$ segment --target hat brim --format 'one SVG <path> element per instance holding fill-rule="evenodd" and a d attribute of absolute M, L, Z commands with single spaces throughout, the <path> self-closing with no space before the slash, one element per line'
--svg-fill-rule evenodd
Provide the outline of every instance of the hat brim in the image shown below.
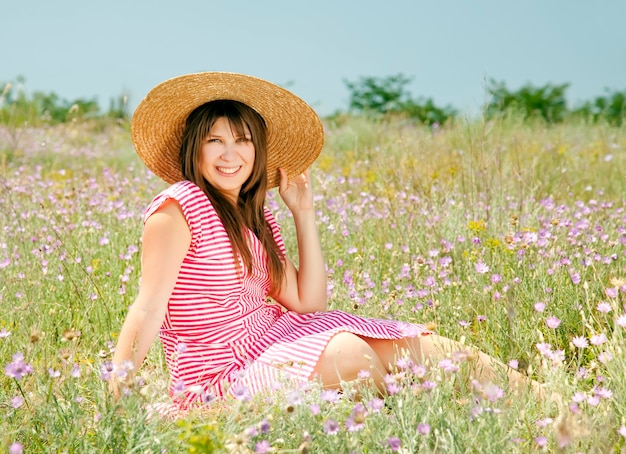
<path fill-rule="evenodd" d="M 232 100 L 244 103 L 261 115 L 267 126 L 267 189 L 278 186 L 280 179 L 278 168 L 284 168 L 289 178 L 297 176 L 309 167 L 319 155 L 323 146 L 324 134 L 322 123 L 315 111 L 304 101 L 286 89 L 264 80 L 242 74 L 219 72 L 204 72 L 174 77 L 154 87 L 139 104 L 134 113 L 131 126 L 131 135 L 136 150 L 141 159 L 153 173 L 168 183 L 173 183 L 183 180 L 179 158 L 179 151 L 187 118 L 194 109 L 210 101 L 219 100 Z"/>

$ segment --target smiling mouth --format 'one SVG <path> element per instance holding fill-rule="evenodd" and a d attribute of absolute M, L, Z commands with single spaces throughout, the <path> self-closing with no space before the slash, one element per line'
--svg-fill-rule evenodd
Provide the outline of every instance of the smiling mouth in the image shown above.
<path fill-rule="evenodd" d="M 222 167 L 217 167 L 217 170 L 221 173 L 227 174 L 229 175 L 234 174 L 242 167 L 240 166 L 236 167 L 232 167 L 230 168 Z"/>

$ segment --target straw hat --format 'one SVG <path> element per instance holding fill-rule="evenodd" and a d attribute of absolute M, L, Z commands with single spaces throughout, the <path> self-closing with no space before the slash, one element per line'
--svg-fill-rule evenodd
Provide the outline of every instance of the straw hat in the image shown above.
<path fill-rule="evenodd" d="M 321 151 L 324 139 L 323 127 L 319 118 L 312 108 L 301 99 L 287 90 L 267 81 L 242 74 L 218 72 L 204 72 L 175 77 L 154 87 L 140 103 L 134 113 L 131 128 L 132 139 L 138 154 L 149 169 L 170 184 L 183 179 L 179 162 L 179 151 L 187 117 L 198 106 L 213 100 L 236 100 L 249 106 L 262 116 L 267 126 L 267 169 L 268 189 L 279 185 L 279 167 L 285 168 L 289 178 L 299 175 L 314 162 Z"/>

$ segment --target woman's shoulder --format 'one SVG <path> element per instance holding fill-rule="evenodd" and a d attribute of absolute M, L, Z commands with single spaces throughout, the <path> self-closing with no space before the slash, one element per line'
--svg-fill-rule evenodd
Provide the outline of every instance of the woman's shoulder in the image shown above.
<path fill-rule="evenodd" d="M 145 219 L 157 210 L 166 200 L 172 199 L 176 201 L 181 207 L 185 216 L 189 220 L 195 217 L 214 211 L 212 204 L 204 192 L 194 183 L 187 180 L 182 180 L 171 185 L 158 194 L 152 201 L 148 207 L 145 214 Z"/>

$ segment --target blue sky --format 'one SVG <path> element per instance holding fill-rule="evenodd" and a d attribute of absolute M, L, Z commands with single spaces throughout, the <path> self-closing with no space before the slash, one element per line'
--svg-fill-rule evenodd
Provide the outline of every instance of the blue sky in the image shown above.
<path fill-rule="evenodd" d="M 414 79 L 408 87 L 413 97 L 432 97 L 437 105 L 451 105 L 463 112 L 477 112 L 485 101 L 485 81 L 491 78 L 504 82 L 513 90 L 527 83 L 535 85 L 571 83 L 566 95 L 572 104 L 604 94 L 606 89 L 626 90 L 626 0 L 525 0 L 521 1 L 493 0 L 306 0 L 218 0 L 103 0 L 19 0 L 2 5 L 0 82 L 12 81 L 19 75 L 25 76 L 27 91 L 53 91 L 67 100 L 96 98 L 105 110 L 111 98 L 128 92 L 133 108 L 153 86 L 170 77 L 191 72 L 211 70 L 248 73 L 287 87 L 312 105 L 322 116 L 347 107 L 349 96 L 344 80 L 355 81 L 364 76 L 385 77 L 401 73 Z"/>

